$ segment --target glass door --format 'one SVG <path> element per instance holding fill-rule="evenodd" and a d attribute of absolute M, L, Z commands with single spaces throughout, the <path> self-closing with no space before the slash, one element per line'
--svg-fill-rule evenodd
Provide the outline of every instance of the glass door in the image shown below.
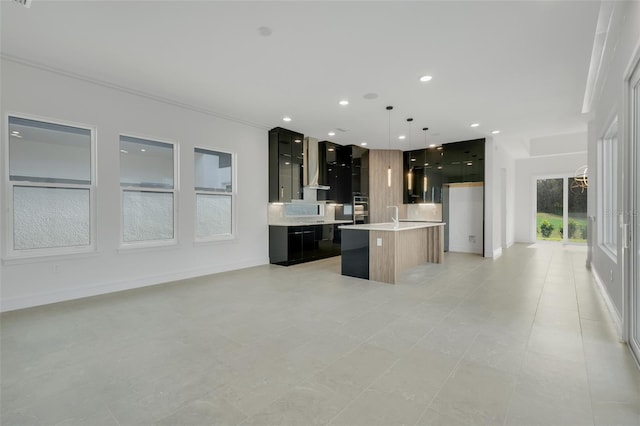
<path fill-rule="evenodd" d="M 580 243 L 585 244 L 587 240 L 587 192 L 585 176 L 574 176 L 570 177 L 538 178 L 536 184 L 536 241 L 554 241 L 568 243 Z"/>
<path fill-rule="evenodd" d="M 537 207 L 536 212 L 536 240 L 541 241 L 563 241 L 564 219 L 564 191 L 563 178 L 548 178 L 546 179 L 537 179 L 536 203 Z"/>
<path fill-rule="evenodd" d="M 587 186 L 586 175 L 568 178 L 568 200 L 567 213 L 568 219 L 566 237 L 567 241 L 573 243 L 587 243 Z"/>

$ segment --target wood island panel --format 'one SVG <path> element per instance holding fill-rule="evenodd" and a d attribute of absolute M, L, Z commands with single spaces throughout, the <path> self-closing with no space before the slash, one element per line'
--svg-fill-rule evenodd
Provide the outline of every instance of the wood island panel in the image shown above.
<path fill-rule="evenodd" d="M 396 239 L 398 232 L 378 231 L 371 230 L 369 233 L 369 279 L 376 281 L 388 283 L 396 283 L 396 270 L 395 266 L 396 250 Z M 382 246 L 377 245 L 377 238 L 382 238 Z"/>
<path fill-rule="evenodd" d="M 434 227 L 421 228 L 396 232 L 373 230 L 369 231 L 370 254 L 369 261 L 369 279 L 375 281 L 396 284 L 399 272 L 426 263 L 443 263 L 444 237 L 443 225 Z M 378 238 L 382 238 L 382 246 L 377 245 Z"/>

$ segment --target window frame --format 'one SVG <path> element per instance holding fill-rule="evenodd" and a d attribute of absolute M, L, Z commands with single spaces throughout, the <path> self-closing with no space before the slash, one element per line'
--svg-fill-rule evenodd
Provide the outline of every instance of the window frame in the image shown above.
<path fill-rule="evenodd" d="M 597 142 L 597 164 L 598 186 L 597 211 L 600 218 L 597 222 L 597 244 L 613 261 L 617 263 L 618 225 L 618 186 L 617 177 L 619 168 L 618 153 L 619 148 L 618 138 L 619 132 L 617 115 L 610 122 L 603 135 Z"/>
<path fill-rule="evenodd" d="M 141 135 L 129 132 L 120 132 L 118 136 L 117 151 L 118 149 L 118 176 L 120 212 L 119 250 L 126 251 L 139 249 L 169 247 L 178 245 L 179 241 L 179 225 L 178 211 L 179 181 L 179 143 L 175 141 L 165 139 L 153 136 Z M 122 177 L 121 172 L 121 157 L 120 146 L 122 137 L 127 137 L 150 142 L 156 142 L 171 145 L 173 152 L 173 188 L 166 188 L 150 187 L 138 185 L 128 185 L 124 186 L 121 182 Z M 124 195 L 126 191 L 133 192 L 144 192 L 167 193 L 172 194 L 173 200 L 173 238 L 169 239 L 136 241 L 124 241 L 124 234 L 125 230 L 124 223 Z"/>
<path fill-rule="evenodd" d="M 7 236 L 4 246 L 4 258 L 8 260 L 17 259 L 34 259 L 46 257 L 61 256 L 80 254 L 95 253 L 97 249 L 97 204 L 96 200 L 97 184 L 97 127 L 88 124 L 16 112 L 6 112 L 4 118 L 6 132 L 1 136 L 5 141 L 3 150 L 4 162 L 4 171 L 3 176 L 5 193 L 6 211 L 4 228 Z M 90 131 L 90 184 L 19 180 L 13 182 L 10 177 L 10 167 L 9 148 L 10 142 L 9 121 L 10 117 L 81 129 Z M 25 249 L 15 250 L 14 245 L 15 239 L 14 230 L 14 191 L 15 187 L 76 189 L 89 190 L 89 245 Z"/>
<path fill-rule="evenodd" d="M 236 226 L 237 222 L 237 210 L 236 206 L 237 198 L 237 153 L 221 149 L 197 145 L 192 149 L 193 159 L 192 163 L 193 167 L 194 183 L 194 211 L 193 215 L 194 219 L 194 241 L 197 243 L 207 243 L 221 241 L 232 240 L 236 238 L 237 230 Z M 231 155 L 231 180 L 232 192 L 227 192 L 199 189 L 196 187 L 195 176 L 196 172 L 195 159 L 196 150 L 200 150 L 213 152 L 217 152 Z M 231 234 L 222 234 L 206 237 L 201 237 L 197 236 L 198 218 L 197 199 L 198 195 L 218 195 L 231 197 Z"/>

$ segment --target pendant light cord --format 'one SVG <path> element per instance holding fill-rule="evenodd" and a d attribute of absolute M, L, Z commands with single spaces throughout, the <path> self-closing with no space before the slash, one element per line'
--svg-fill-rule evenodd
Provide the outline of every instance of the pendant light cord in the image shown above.
<path fill-rule="evenodd" d="M 385 108 L 389 111 L 388 118 L 388 148 L 390 151 L 390 144 L 391 130 L 390 125 L 391 127 L 391 111 L 393 108 L 393 106 L 388 106 Z"/>

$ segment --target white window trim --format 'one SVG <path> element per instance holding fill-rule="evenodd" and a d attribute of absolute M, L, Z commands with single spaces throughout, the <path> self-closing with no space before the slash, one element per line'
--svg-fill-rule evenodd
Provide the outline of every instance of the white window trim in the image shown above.
<path fill-rule="evenodd" d="M 4 141 L 3 154 L 5 160 L 3 165 L 4 169 L 3 173 L 5 194 L 6 210 L 4 227 L 6 234 L 3 260 L 28 259 L 33 259 L 45 257 L 65 256 L 78 254 L 95 253 L 97 246 L 97 212 L 96 199 L 97 177 L 96 127 L 86 124 L 15 112 L 7 112 L 4 117 L 5 131 L 2 137 Z M 9 117 L 19 118 L 84 129 L 90 131 L 91 136 L 90 147 L 90 184 L 78 184 L 18 181 L 11 181 L 9 175 L 10 171 L 9 162 Z M 90 241 L 89 245 L 19 250 L 15 250 L 13 246 L 14 238 L 14 212 L 13 195 L 15 186 L 22 187 L 71 188 L 76 189 L 89 189 Z"/>
<path fill-rule="evenodd" d="M 118 181 L 120 188 L 119 194 L 120 206 L 119 211 L 120 219 L 119 246 L 118 251 L 125 251 L 154 248 L 178 246 L 179 238 L 178 232 L 179 228 L 178 203 L 179 189 L 179 145 L 177 142 L 157 137 L 132 133 L 119 133 L 117 148 L 119 153 L 120 147 L 120 140 L 122 136 L 169 144 L 173 146 L 173 188 L 164 188 L 137 186 L 123 186 L 120 182 L 120 153 L 118 156 Z M 125 191 L 146 192 L 171 193 L 173 196 L 173 238 L 169 239 L 128 242 L 124 242 L 124 204 L 123 206 L 124 195 Z"/>
<path fill-rule="evenodd" d="M 232 192 L 227 192 L 215 191 L 195 189 L 195 180 L 194 183 L 194 194 L 193 198 L 194 206 L 194 242 L 198 244 L 232 240 L 236 239 L 237 230 L 236 226 L 237 220 L 236 202 L 237 194 L 237 153 L 211 147 L 201 146 L 194 146 L 192 152 L 194 156 L 192 163 L 194 175 L 195 173 L 195 150 L 200 149 L 210 151 L 218 152 L 231 155 L 232 171 Z M 196 198 L 198 194 L 207 195 L 222 195 L 231 197 L 231 234 L 221 234 L 204 238 L 197 236 L 197 202 Z"/>
<path fill-rule="evenodd" d="M 618 196 L 617 198 L 618 187 L 617 182 L 615 186 L 615 201 L 614 205 L 604 202 L 609 198 L 605 198 L 605 194 L 608 188 L 605 188 L 605 180 L 603 174 L 605 166 L 604 149 L 605 142 L 616 139 L 615 153 L 609 153 L 614 155 L 616 163 L 616 168 L 620 167 L 619 162 L 617 157 L 619 148 L 617 140 L 618 138 L 618 117 L 614 116 L 610 122 L 604 134 L 597 142 L 597 164 L 598 182 L 597 213 L 599 217 L 597 221 L 597 243 L 599 248 L 615 263 L 617 263 L 617 246 L 618 242 L 617 229 L 618 218 L 617 212 Z M 616 241 L 614 245 L 606 241 L 605 226 L 611 226 L 613 233 L 616 233 Z M 617 179 L 617 174 L 608 177 L 611 179 Z M 606 209 L 613 209 L 607 214 Z M 609 169 L 611 165 L 609 163 L 606 167 Z M 614 221 L 612 224 L 607 221 Z M 610 161 L 612 159 L 607 156 Z"/>

